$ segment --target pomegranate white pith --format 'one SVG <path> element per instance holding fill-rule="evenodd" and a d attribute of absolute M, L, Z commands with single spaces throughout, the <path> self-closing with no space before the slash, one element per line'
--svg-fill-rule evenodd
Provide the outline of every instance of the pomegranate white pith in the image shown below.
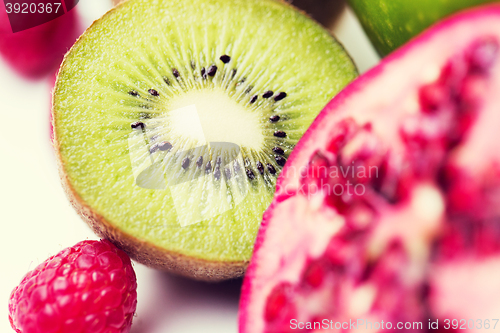
<path fill-rule="evenodd" d="M 318 117 L 291 155 L 280 177 L 274 202 L 266 212 L 243 288 L 240 310 L 240 333 L 274 333 L 298 331 L 290 322 L 320 322 L 324 319 L 340 322 L 361 319 L 377 322 L 422 322 L 425 330 L 429 320 L 460 319 L 489 319 L 500 310 L 500 299 L 491 295 L 500 288 L 500 194 L 500 150 L 498 146 L 500 116 L 500 5 L 492 5 L 458 15 L 432 28 L 353 83 L 332 101 Z M 480 330 L 476 324 L 471 332 Z"/>

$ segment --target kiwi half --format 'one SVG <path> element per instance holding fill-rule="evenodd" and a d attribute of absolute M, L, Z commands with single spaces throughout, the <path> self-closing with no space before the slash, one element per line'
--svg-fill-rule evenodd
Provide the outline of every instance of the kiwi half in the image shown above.
<path fill-rule="evenodd" d="M 342 47 L 320 26 L 285 3 L 269 0 L 129 0 L 117 6 L 95 22 L 81 37 L 66 56 L 60 69 L 53 97 L 54 146 L 59 160 L 63 184 L 74 207 L 99 236 L 108 238 L 141 263 L 199 279 L 219 280 L 242 275 L 247 265 L 263 212 L 271 201 L 277 177 L 294 145 L 327 102 L 357 75 L 355 67 Z"/>

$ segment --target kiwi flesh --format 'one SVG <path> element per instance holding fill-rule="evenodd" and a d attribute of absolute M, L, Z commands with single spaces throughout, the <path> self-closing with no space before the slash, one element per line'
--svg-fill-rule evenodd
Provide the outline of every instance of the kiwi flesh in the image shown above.
<path fill-rule="evenodd" d="M 62 183 L 73 206 L 97 234 L 111 240 L 138 261 L 147 265 L 202 280 L 221 280 L 242 275 L 248 263 L 263 212 L 271 201 L 277 177 L 293 147 L 326 103 L 357 75 L 355 66 L 340 44 L 316 23 L 287 4 L 270 0 L 129 0 L 112 9 L 88 29 L 67 54 L 60 69 L 53 95 L 54 148 L 59 161 Z"/>

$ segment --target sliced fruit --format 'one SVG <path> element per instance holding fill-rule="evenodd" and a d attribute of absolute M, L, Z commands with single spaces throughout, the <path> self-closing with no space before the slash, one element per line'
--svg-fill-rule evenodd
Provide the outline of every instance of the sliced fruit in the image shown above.
<path fill-rule="evenodd" d="M 80 20 L 76 9 L 69 11 L 65 14 L 51 21 L 29 29 L 13 33 L 9 21 L 5 8 L 0 4 L 0 55 L 9 65 L 19 73 L 27 78 L 36 79 L 47 75 L 55 70 L 60 64 L 64 55 L 75 41 L 82 31 Z M 30 15 L 25 18 L 29 19 Z"/>
<path fill-rule="evenodd" d="M 436 26 L 391 56 L 347 87 L 328 104 L 296 146 L 278 181 L 275 199 L 264 215 L 264 221 L 257 238 L 255 251 L 243 285 L 240 309 L 240 333 L 290 332 L 315 322 L 334 330 L 345 322 L 363 320 L 357 329 L 370 331 L 367 321 L 380 324 L 382 320 L 396 330 L 398 322 L 422 322 L 424 329 L 412 326 L 413 331 L 420 332 L 428 328 L 428 320 L 474 319 L 475 331 L 479 331 L 480 320 L 494 318 L 500 306 L 498 297 L 500 269 L 500 151 L 497 146 L 500 122 L 500 5 L 495 5 L 456 16 Z"/>
<path fill-rule="evenodd" d="M 471 7 L 489 3 L 498 2 L 498 0 L 455 0 L 453 1 L 443 0 L 347 0 L 355 12 L 369 38 L 381 56 L 385 56 L 408 41 L 413 37 L 417 35 L 437 21 L 457 12 Z"/>
<path fill-rule="evenodd" d="M 61 168 L 63 183 L 75 208 L 98 234 L 112 240 L 137 260 L 148 265 L 201 279 L 216 280 L 242 275 L 251 255 L 256 234 L 263 212 L 272 200 L 276 178 L 297 141 L 329 99 L 356 76 L 355 67 L 340 45 L 317 24 L 285 4 L 274 1 L 218 0 L 162 1 L 139 0 L 126 2 L 116 7 L 91 26 L 66 56 L 57 79 L 53 102 L 54 141 Z"/>

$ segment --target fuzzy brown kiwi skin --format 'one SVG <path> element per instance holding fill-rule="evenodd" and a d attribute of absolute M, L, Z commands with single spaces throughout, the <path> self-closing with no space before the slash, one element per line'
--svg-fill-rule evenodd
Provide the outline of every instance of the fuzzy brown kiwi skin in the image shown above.
<path fill-rule="evenodd" d="M 107 239 L 123 250 L 134 260 L 147 266 L 179 275 L 202 281 L 216 282 L 243 276 L 250 261 L 212 261 L 191 257 L 161 248 L 138 238 L 119 229 L 91 208 L 77 193 L 71 185 L 68 176 L 65 172 L 63 158 L 60 152 L 60 144 L 56 124 L 56 118 L 54 110 L 55 91 L 59 81 L 59 74 L 66 63 L 67 57 L 72 48 L 65 55 L 58 72 L 52 95 L 52 105 L 51 109 L 52 117 L 53 141 L 52 143 L 55 153 L 62 186 L 71 204 L 80 216 L 99 237 Z M 91 29 L 95 24 L 106 17 L 123 4 L 123 2 L 111 9 L 99 19 L 95 20 L 87 30 Z M 85 38 L 86 33 L 83 33 L 74 44 Z"/>

